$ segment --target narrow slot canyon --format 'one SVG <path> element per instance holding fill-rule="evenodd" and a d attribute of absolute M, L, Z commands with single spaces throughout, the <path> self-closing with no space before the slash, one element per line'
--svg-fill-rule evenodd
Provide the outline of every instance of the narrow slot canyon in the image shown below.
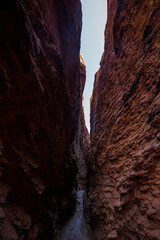
<path fill-rule="evenodd" d="M 82 42 L 81 36 L 83 25 L 82 19 L 83 9 L 80 0 L 2 0 L 0 4 L 0 240 L 160 240 L 160 0 L 107 0 L 107 21 L 104 31 L 104 48 L 99 69 L 95 75 L 93 91 L 90 102 L 90 135 L 85 124 L 85 112 L 83 104 L 83 95 L 86 81 L 92 76 L 86 74 L 85 58 L 80 54 Z M 100 15 L 96 14 L 94 19 L 98 22 Z"/>

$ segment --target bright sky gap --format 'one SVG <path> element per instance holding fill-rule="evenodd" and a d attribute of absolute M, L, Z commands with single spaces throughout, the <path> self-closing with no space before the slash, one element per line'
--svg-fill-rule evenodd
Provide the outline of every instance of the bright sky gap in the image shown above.
<path fill-rule="evenodd" d="M 104 34 L 105 26 L 107 18 L 107 0 L 81 0 L 82 4 L 83 22 L 82 30 L 81 47 L 81 52 L 83 57 L 85 61 L 87 74 L 86 75 L 86 83 L 84 91 L 84 111 L 85 115 L 86 125 L 89 131 L 90 131 L 90 98 L 92 93 L 94 80 L 94 76 L 98 69 L 99 69 L 99 65 L 104 49 Z"/>

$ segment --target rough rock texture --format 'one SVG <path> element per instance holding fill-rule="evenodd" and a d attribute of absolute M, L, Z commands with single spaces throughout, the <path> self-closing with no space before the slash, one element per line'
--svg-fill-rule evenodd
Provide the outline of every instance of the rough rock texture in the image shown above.
<path fill-rule="evenodd" d="M 75 202 L 76 175 L 77 169 L 75 161 L 72 157 L 73 149 L 73 141 L 75 137 L 81 109 L 81 100 L 80 62 L 79 54 L 80 44 L 81 20 L 81 5 L 79 0 L 11 0 L 0 1 L 0 123 L 0 240 L 13 240 L 22 239 L 33 240 L 38 239 L 47 240 L 56 238 L 56 228 L 62 226 L 74 208 Z"/>
<path fill-rule="evenodd" d="M 91 147 L 88 164 L 89 169 L 88 186 L 88 193 L 86 201 L 86 215 L 89 213 L 92 226 L 97 239 L 140 240 L 160 240 L 160 0 L 108 0 L 108 20 L 105 32 L 105 50 L 101 62 L 101 66 L 96 75 L 92 100 L 91 105 Z"/>

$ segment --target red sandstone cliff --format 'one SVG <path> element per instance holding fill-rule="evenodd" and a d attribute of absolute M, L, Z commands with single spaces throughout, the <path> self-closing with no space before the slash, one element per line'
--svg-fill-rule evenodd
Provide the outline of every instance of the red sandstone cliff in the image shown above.
<path fill-rule="evenodd" d="M 25 239 L 30 240 L 40 239 L 44 240 L 55 239 L 57 226 L 61 227 L 74 208 L 77 166 L 75 160 L 72 156 L 73 140 L 74 140 L 81 110 L 82 95 L 81 90 L 79 53 L 80 45 L 81 19 L 81 6 L 79 0 L 29 0 L 25 1 L 21 0 L 6 0 L 0 2 L 0 239 L 9 240 Z"/>
<path fill-rule="evenodd" d="M 108 19 L 105 32 L 105 50 L 101 62 L 101 66 L 95 77 L 93 96 L 91 106 L 91 147 L 88 165 L 89 169 L 88 186 L 88 195 L 86 201 L 86 210 L 90 215 L 90 220 L 97 240 L 103 240 L 114 239 L 123 240 L 135 239 L 146 240 L 160 240 L 160 0 L 108 0 Z"/>

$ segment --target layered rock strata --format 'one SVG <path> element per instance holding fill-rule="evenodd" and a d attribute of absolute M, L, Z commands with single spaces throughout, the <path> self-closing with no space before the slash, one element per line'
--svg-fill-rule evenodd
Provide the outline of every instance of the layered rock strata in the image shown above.
<path fill-rule="evenodd" d="M 88 190 L 87 198 L 85 202 L 86 206 L 86 214 L 90 216 L 90 221 L 94 230 L 96 238 L 106 240 L 110 239 L 127 240 L 131 239 L 150 240 L 156 240 L 160 239 L 160 142 L 160 2 L 157 0 L 108 0 L 108 19 L 105 32 L 105 50 L 101 62 L 101 66 L 95 77 L 94 88 L 91 105 L 91 148 L 88 162 L 89 174 L 87 186 Z"/>
<path fill-rule="evenodd" d="M 0 3 L 0 120 L 0 239 L 9 240 L 25 239 L 29 240 L 33 240 L 37 239 L 41 240 L 56 239 L 57 227 L 61 227 L 74 209 L 75 201 L 75 189 L 77 185 L 76 176 L 78 170 L 73 153 L 73 143 L 77 130 L 79 119 L 81 113 L 82 89 L 80 77 L 80 60 L 79 56 L 81 25 L 81 5 L 79 0 L 48 0 L 44 1 L 40 0 L 29 0 L 25 1 L 21 0 L 5 0 Z"/>

